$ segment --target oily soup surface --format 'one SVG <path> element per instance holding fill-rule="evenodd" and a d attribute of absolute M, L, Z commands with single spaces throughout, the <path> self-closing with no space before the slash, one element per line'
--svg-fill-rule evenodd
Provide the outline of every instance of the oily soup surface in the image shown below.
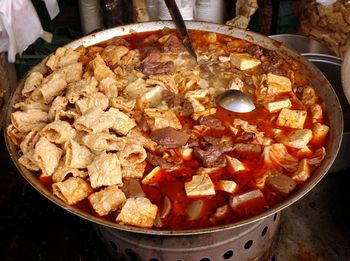
<path fill-rule="evenodd" d="M 325 157 L 326 152 L 324 147 L 329 129 L 323 103 L 313 87 L 303 76 L 298 63 L 291 59 L 286 60 L 275 53 L 240 39 L 203 31 L 190 31 L 194 46 L 198 56 L 198 64 L 190 56 L 173 30 L 165 30 L 131 35 L 122 38 L 118 37 L 91 47 L 75 49 L 60 48 L 47 60 L 48 73 L 33 72 L 26 78 L 20 101 L 15 104 L 7 134 L 18 147 L 19 162 L 29 170 L 61 200 L 94 215 L 122 224 L 140 227 L 174 230 L 203 228 L 230 223 L 256 215 L 282 201 L 309 178 Z M 215 97 L 227 89 L 238 89 L 251 96 L 256 106 L 253 112 L 241 114 L 230 112 L 216 106 Z"/>

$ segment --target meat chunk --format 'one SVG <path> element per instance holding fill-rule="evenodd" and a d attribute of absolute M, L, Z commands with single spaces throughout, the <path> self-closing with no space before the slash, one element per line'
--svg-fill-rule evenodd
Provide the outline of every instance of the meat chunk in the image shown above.
<path fill-rule="evenodd" d="M 144 227 L 148 228 L 152 227 L 158 210 L 157 206 L 152 204 L 148 198 L 142 197 L 135 198 L 129 198 L 126 202 L 116 220 L 119 223 L 140 227 Z"/>
<path fill-rule="evenodd" d="M 208 168 L 217 167 L 225 167 L 226 165 L 226 161 L 224 156 L 220 148 L 211 144 L 204 149 L 197 147 L 194 148 L 194 156 L 202 163 L 204 167 Z"/>
<path fill-rule="evenodd" d="M 161 55 L 160 57 L 160 51 L 156 49 L 152 49 L 150 50 L 149 50 L 146 57 L 142 62 L 142 70 L 144 74 L 149 75 L 164 73 L 171 72 L 174 70 L 174 64 L 172 61 L 168 61 L 163 63 L 160 62 Z"/>
<path fill-rule="evenodd" d="M 181 108 L 180 114 L 183 116 L 190 116 L 194 111 L 194 109 L 191 102 L 186 99 L 184 99 L 182 104 L 181 105 L 180 104 Z"/>
<path fill-rule="evenodd" d="M 233 146 L 233 150 L 237 156 L 248 158 L 257 156 L 262 153 L 262 149 L 261 145 L 257 144 L 250 144 L 238 143 Z"/>
<path fill-rule="evenodd" d="M 218 119 L 212 116 L 202 116 L 199 118 L 199 122 L 202 126 L 203 125 L 210 127 L 210 128 L 220 130 L 224 130 L 225 128 L 222 124 L 222 122 Z"/>
<path fill-rule="evenodd" d="M 256 58 L 260 58 L 263 54 L 263 51 L 261 47 L 260 49 L 260 46 L 255 45 L 251 45 L 246 47 L 245 46 L 244 51 L 247 53 L 256 57 Z"/>
<path fill-rule="evenodd" d="M 291 178 L 285 175 L 271 175 L 266 179 L 266 183 L 265 183 L 270 189 L 279 194 L 283 196 L 287 196 L 291 191 L 295 189 L 296 185 L 296 182 Z"/>
<path fill-rule="evenodd" d="M 138 125 L 140 129 L 144 132 L 148 132 L 150 129 L 150 128 L 144 115 L 143 114 L 138 122 Z"/>
<path fill-rule="evenodd" d="M 144 197 L 146 196 L 142 189 L 139 179 L 135 178 L 131 178 L 124 181 L 123 187 L 121 188 L 123 192 L 127 198 L 138 197 Z"/>
<path fill-rule="evenodd" d="M 153 141 L 157 142 L 160 145 L 166 148 L 175 148 L 180 147 L 186 144 L 190 136 L 187 134 L 181 131 L 179 131 L 171 127 L 167 127 L 165 128 L 159 129 L 152 132 L 151 131 L 150 137 Z"/>
<path fill-rule="evenodd" d="M 152 165 L 156 166 L 160 166 L 161 168 L 166 169 L 173 167 L 174 165 L 173 163 L 166 159 L 152 154 L 151 153 L 147 153 L 147 159 L 146 157 L 147 162 L 151 164 Z"/>
<path fill-rule="evenodd" d="M 238 136 L 236 139 L 237 142 L 245 142 L 252 141 L 257 139 L 257 135 L 255 133 L 251 132 L 245 132 L 245 131 L 241 134 L 243 135 Z"/>
<path fill-rule="evenodd" d="M 130 43 L 128 41 L 121 37 L 117 36 L 115 37 L 114 37 L 106 41 L 105 43 L 107 46 L 112 45 L 120 46 L 122 45 L 128 47 L 130 47 Z"/>
<path fill-rule="evenodd" d="M 186 50 L 183 44 L 178 37 L 174 35 L 170 35 L 166 41 L 163 46 L 163 51 L 165 52 L 178 53 L 186 51 Z"/>
<path fill-rule="evenodd" d="M 143 62 L 143 68 L 142 72 L 147 75 L 159 74 L 173 72 L 174 70 L 174 64 L 172 61 L 168 61 L 163 63 L 157 62 L 152 63 L 150 62 Z"/>

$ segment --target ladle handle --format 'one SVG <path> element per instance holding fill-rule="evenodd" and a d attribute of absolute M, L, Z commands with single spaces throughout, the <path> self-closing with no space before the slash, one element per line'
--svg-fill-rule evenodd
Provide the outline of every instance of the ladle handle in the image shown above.
<path fill-rule="evenodd" d="M 175 0 L 164 0 L 171 16 L 173 20 L 175 23 L 177 30 L 179 33 L 184 45 L 190 54 L 197 60 L 197 56 L 193 48 L 190 36 L 189 36 L 185 23 L 179 10 Z"/>

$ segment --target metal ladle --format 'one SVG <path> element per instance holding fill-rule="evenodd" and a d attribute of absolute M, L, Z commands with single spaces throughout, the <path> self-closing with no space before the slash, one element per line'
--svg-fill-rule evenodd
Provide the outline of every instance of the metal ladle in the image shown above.
<path fill-rule="evenodd" d="M 225 91 L 219 95 L 217 96 L 216 100 L 217 104 L 227 110 L 232 111 L 230 112 L 246 113 L 251 111 L 255 109 L 255 106 L 253 102 L 249 96 L 242 92 L 238 90 L 231 89 Z"/>
<path fill-rule="evenodd" d="M 235 112 L 244 113 L 249 112 L 255 109 L 255 106 L 249 96 L 238 90 L 227 90 L 217 97 L 217 103 L 222 107 L 230 111 Z M 176 28 L 185 46 L 189 52 L 195 59 L 197 62 L 197 56 L 192 45 L 191 39 L 188 33 L 185 23 L 176 3 L 175 0 L 165 0 L 166 5 L 173 20 L 176 26 Z"/>

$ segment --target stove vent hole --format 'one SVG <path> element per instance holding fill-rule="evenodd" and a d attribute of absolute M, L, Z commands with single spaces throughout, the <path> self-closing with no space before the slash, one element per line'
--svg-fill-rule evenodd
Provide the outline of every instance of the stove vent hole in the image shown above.
<path fill-rule="evenodd" d="M 148 261 L 161 261 L 157 258 L 152 258 Z"/>
<path fill-rule="evenodd" d="M 275 213 L 273 217 L 273 221 L 275 222 L 277 217 L 277 213 Z"/>
<path fill-rule="evenodd" d="M 126 250 L 125 248 L 125 253 L 130 259 L 131 260 L 135 261 L 140 260 L 140 259 L 136 253 L 132 250 L 127 248 Z"/>
<path fill-rule="evenodd" d="M 273 255 L 271 261 L 277 261 L 276 257 L 274 256 Z"/>
<path fill-rule="evenodd" d="M 206 257 L 205 258 L 201 258 L 200 261 L 211 261 L 211 259 Z"/>
<path fill-rule="evenodd" d="M 234 252 L 231 250 L 229 250 L 225 252 L 223 256 L 223 258 L 227 260 L 228 259 L 229 259 L 233 256 Z"/>
<path fill-rule="evenodd" d="M 118 251 L 118 247 L 114 242 L 110 241 L 109 242 L 112 248 L 116 251 Z"/>
<path fill-rule="evenodd" d="M 261 236 L 264 237 L 266 235 L 268 228 L 267 226 L 263 228 L 265 229 L 262 230 Z"/>
<path fill-rule="evenodd" d="M 246 250 L 250 248 L 252 246 L 253 242 L 253 240 L 249 240 L 245 243 L 244 248 L 245 250 L 246 248 Z"/>

